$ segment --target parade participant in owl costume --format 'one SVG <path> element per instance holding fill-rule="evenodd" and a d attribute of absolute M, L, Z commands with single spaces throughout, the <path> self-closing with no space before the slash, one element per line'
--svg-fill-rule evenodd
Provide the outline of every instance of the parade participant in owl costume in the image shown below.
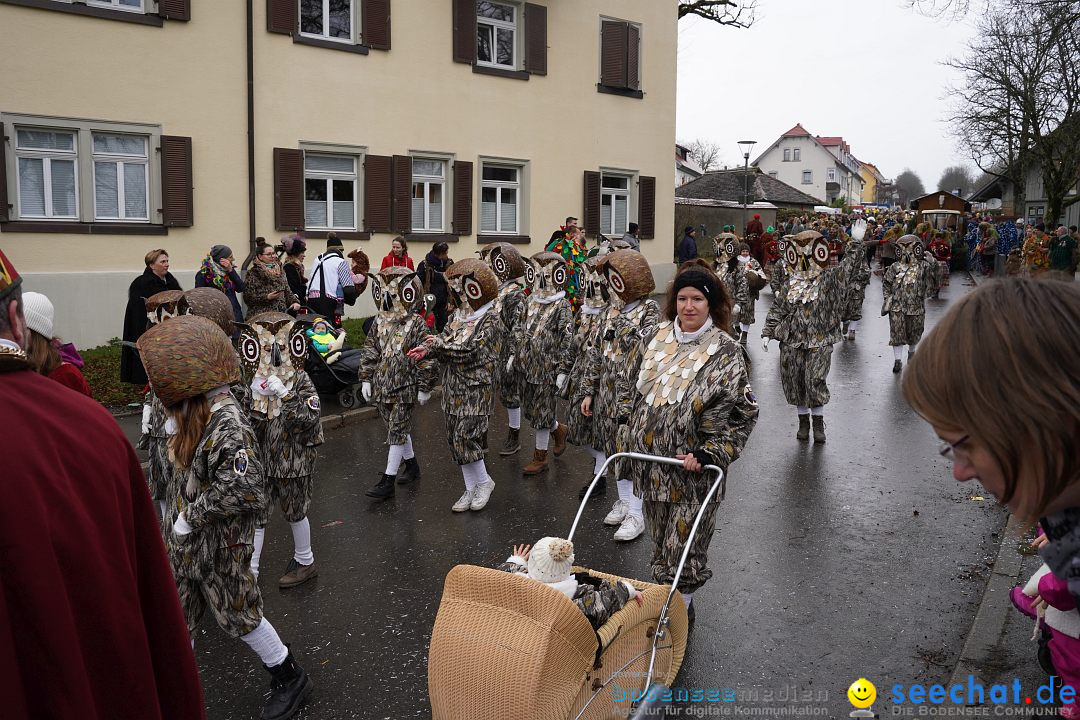
<path fill-rule="evenodd" d="M 183 316 L 155 326 L 138 339 L 137 345 L 151 385 L 177 428 L 168 443 L 180 488 L 177 514 L 166 543 L 189 632 L 193 632 L 207 608 L 224 632 L 243 640 L 257 653 L 271 677 L 271 692 L 262 709 L 261 719 L 281 720 L 292 717 L 312 688 L 312 682 L 263 613 L 263 601 L 251 564 L 255 526 L 266 500 L 261 457 L 254 432 L 230 392 L 229 385 L 241 379 L 241 370 L 231 341 L 217 325 L 202 317 Z"/>
<path fill-rule="evenodd" d="M 813 416 L 814 443 L 824 443 L 826 439 L 823 409 L 830 399 L 826 380 L 831 362 L 832 346 L 840 340 L 840 322 L 850 277 L 857 263 L 862 261 L 862 239 L 865 233 L 865 221 L 856 222 L 851 243 L 841 264 L 829 267 L 830 256 L 828 243 L 818 231 L 810 230 L 799 233 L 788 242 L 785 253 L 790 276 L 777 292 L 762 331 L 763 349 L 767 351 L 770 339 L 780 341 L 781 380 L 787 402 L 797 407 L 799 420 L 798 440 L 808 440 Z"/>
<path fill-rule="evenodd" d="M 740 332 L 739 341 L 743 346 L 747 344 L 749 328 L 756 322 L 755 305 L 760 291 L 766 284 L 768 280 L 758 260 L 751 256 L 751 247 L 743 241 L 738 248 L 738 273 L 743 277 L 747 290 L 747 302 L 741 306 L 737 319 Z"/>
<path fill-rule="evenodd" d="M 871 276 L 870 267 L 864 253 L 857 263 L 853 265 L 848 277 L 843 309 L 841 316 L 842 323 L 841 330 L 841 336 L 848 340 L 855 340 L 856 333 L 862 317 L 862 308 L 865 298 L 866 288 L 869 284 Z"/>
<path fill-rule="evenodd" d="M 741 332 L 738 326 L 738 320 L 744 307 L 750 304 L 750 293 L 746 279 L 738 260 L 740 240 L 732 233 L 723 233 L 714 239 L 715 269 L 733 301 L 734 305 L 731 314 L 733 321 L 732 327 L 722 329 L 735 337 L 739 337 Z"/>
<path fill-rule="evenodd" d="M 514 246 L 503 241 L 487 245 L 478 252 L 480 259 L 487 263 L 500 282 L 494 310 L 502 320 L 502 352 L 496 370 L 498 399 L 507 410 L 508 422 L 507 436 L 499 454 L 503 456 L 513 455 L 520 449 L 521 405 L 524 380 L 520 363 L 514 361 L 516 354 L 524 345 L 523 335 L 525 320 L 526 297 L 522 280 L 526 270 L 526 262 Z"/>
<path fill-rule="evenodd" d="M 786 280 L 789 274 L 786 262 L 786 250 L 788 245 L 793 237 L 792 235 L 786 235 L 777 242 L 776 251 L 780 257 L 772 264 L 769 285 L 774 294 L 778 293 L 780 288 Z"/>
<path fill-rule="evenodd" d="M 484 459 L 489 418 L 494 408 L 495 365 L 501 354 L 502 323 L 497 313 L 492 312 L 498 294 L 499 282 L 493 271 L 482 260 L 467 258 L 453 264 L 444 274 L 458 310 L 441 335 L 427 335 L 423 344 L 410 350 L 407 356 L 419 362 L 430 354 L 438 361 L 443 383 L 442 407 L 445 417 L 448 442 L 454 462 L 460 465 L 465 485 L 465 492 L 452 507 L 452 511 L 480 510 L 486 506 L 495 484 L 487 472 Z"/>
<path fill-rule="evenodd" d="M 758 406 L 751 388 L 742 348 L 723 329 L 730 322 L 728 298 L 716 276 L 708 271 L 691 268 L 676 275 L 669 290 L 660 325 L 645 337 L 635 354 L 639 355 L 639 370 L 635 374 L 634 407 L 631 419 L 621 438 L 621 450 L 679 458 L 683 463 L 682 468 L 628 460 L 623 463 L 636 495 L 643 497 L 645 516 L 654 545 L 651 563 L 653 578 L 660 584 L 672 584 L 695 518 L 714 479 L 701 473 L 704 465 L 716 465 L 727 474 L 741 452 L 757 421 Z M 694 538 L 678 587 L 693 617 L 692 594 L 713 575 L 707 567 L 707 551 L 715 528 L 716 513 L 722 493 L 712 499 Z"/>
<path fill-rule="evenodd" d="M 310 523 L 307 516 L 312 494 L 312 478 L 317 457 L 316 447 L 324 442 L 321 421 L 321 405 L 316 389 L 304 369 L 308 348 L 306 335 L 307 323 L 277 311 L 255 314 L 242 324 L 237 346 L 241 362 L 252 378 L 249 384 L 250 395 L 243 399 L 259 444 L 266 490 L 263 511 L 257 519 L 251 570 L 258 577 L 266 524 L 274 504 L 279 504 L 292 533 L 295 552 L 278 584 L 280 588 L 290 588 L 318 576 L 311 545 Z"/>
<path fill-rule="evenodd" d="M 563 396 L 568 401 L 567 420 L 567 442 L 585 448 L 594 459 L 593 476 L 599 473 L 606 460 L 606 454 L 600 449 L 601 443 L 595 438 L 592 418 L 582 414 L 580 410 L 581 403 L 588 390 L 584 386 L 597 344 L 601 341 L 604 322 L 609 300 L 609 293 L 602 267 L 603 255 L 595 255 L 587 260 L 583 267 L 583 304 L 576 318 L 575 332 L 567 356 L 570 366 Z M 606 478 L 602 478 L 595 489 L 593 496 L 606 493 Z M 582 497 L 591 483 L 591 477 L 581 490 Z"/>
<path fill-rule="evenodd" d="M 374 402 L 387 428 L 388 456 L 386 466 L 377 484 L 366 493 L 370 498 L 387 499 L 395 495 L 395 481 L 402 485 L 414 482 L 420 477 L 420 468 L 415 455 L 411 431 L 414 403 L 425 405 L 430 398 L 434 380 L 434 363 L 430 358 L 416 363 L 404 355 L 408 350 L 422 344 L 430 333 L 424 318 L 416 311 L 423 306 L 423 288 L 416 273 L 403 266 L 390 266 L 371 276 L 371 291 L 378 313 L 364 344 L 359 375 L 365 402 Z M 398 473 L 403 460 L 405 467 Z"/>
<path fill-rule="evenodd" d="M 937 260 L 924 249 L 923 241 L 917 236 L 908 234 L 901 237 L 896 241 L 898 260 L 887 269 L 882 280 L 884 300 L 881 314 L 889 316 L 890 332 L 890 343 L 894 352 L 893 373 L 899 373 L 902 368 L 905 350 L 912 352 L 923 334 L 925 318 L 925 301 L 936 289 L 935 275 L 937 268 Z"/>
<path fill-rule="evenodd" d="M 630 423 L 634 399 L 633 384 L 637 374 L 634 351 L 643 337 L 651 336 L 659 322 L 660 308 L 649 296 L 656 287 L 648 261 L 641 253 L 631 250 L 619 250 L 605 256 L 602 267 L 609 291 L 610 305 L 605 318 L 602 339 L 594 348 L 582 386 L 587 393 L 580 404 L 580 413 L 592 419 L 596 449 L 608 456 L 617 452 L 616 441 L 619 430 Z M 641 498 L 633 493 L 633 483 L 627 479 L 617 479 L 619 498 L 604 519 L 605 525 L 620 526 L 613 537 L 621 542 L 638 538 L 645 530 Z"/>
<path fill-rule="evenodd" d="M 569 266 L 562 256 L 551 252 L 540 252 L 531 257 L 524 276 L 532 289 L 526 307 L 524 344 L 519 350 L 514 361 L 521 364 L 525 381 L 523 399 L 526 417 L 536 431 L 535 448 L 532 460 L 522 469 L 525 476 L 537 475 L 549 468 L 548 449 L 550 441 L 554 438 L 553 454 L 558 457 L 565 451 L 567 427 L 556 420 L 556 399 L 565 390 L 569 371 L 569 346 L 573 336 L 573 313 L 566 298 L 566 289 L 573 280 Z"/>

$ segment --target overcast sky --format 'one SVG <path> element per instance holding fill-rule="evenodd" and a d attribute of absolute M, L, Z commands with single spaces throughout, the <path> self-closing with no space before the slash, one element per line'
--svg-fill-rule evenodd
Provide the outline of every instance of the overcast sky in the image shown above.
<path fill-rule="evenodd" d="M 695 17 L 683 18 L 679 23 L 677 137 L 681 143 L 704 138 L 720 144 L 722 164 L 742 165 L 737 140 L 757 140 L 750 161 L 799 121 L 813 135 L 844 137 L 857 159 L 875 164 L 886 178 L 893 178 L 908 166 L 918 174 L 929 191 L 933 191 L 944 168 L 959 163 L 975 167 L 960 154 L 945 122 L 947 85 L 959 83 L 955 73 L 939 63 L 950 55 L 960 54 L 970 29 L 970 20 L 928 18 L 910 9 L 903 0 L 758 0 L 757 20 L 750 29 L 729 28 Z"/>

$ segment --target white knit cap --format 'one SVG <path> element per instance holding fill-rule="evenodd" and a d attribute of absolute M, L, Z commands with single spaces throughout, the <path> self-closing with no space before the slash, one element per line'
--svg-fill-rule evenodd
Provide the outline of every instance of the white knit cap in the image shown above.
<path fill-rule="evenodd" d="M 573 544 L 568 540 L 552 537 L 545 537 L 535 544 L 530 553 L 527 563 L 529 577 L 545 583 L 554 583 L 566 580 L 570 575 L 574 559 L 574 551 Z"/>
<path fill-rule="evenodd" d="M 52 339 L 55 312 L 53 304 L 45 295 L 35 292 L 25 292 L 22 297 L 24 318 L 28 327 L 48 339 Z"/>

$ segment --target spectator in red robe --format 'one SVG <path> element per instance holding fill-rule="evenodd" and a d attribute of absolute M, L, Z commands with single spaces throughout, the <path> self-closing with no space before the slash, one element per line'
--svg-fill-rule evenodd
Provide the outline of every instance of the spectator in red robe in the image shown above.
<path fill-rule="evenodd" d="M 24 349 L 28 340 L 19 275 L 0 251 L 0 430 L 3 434 L 3 499 L 0 503 L 0 694 L 4 699 L 4 718 L 76 718 L 145 720 L 205 718 L 202 691 L 188 632 L 163 544 L 156 510 L 152 505 L 137 455 L 110 414 L 95 402 L 33 371 Z"/>

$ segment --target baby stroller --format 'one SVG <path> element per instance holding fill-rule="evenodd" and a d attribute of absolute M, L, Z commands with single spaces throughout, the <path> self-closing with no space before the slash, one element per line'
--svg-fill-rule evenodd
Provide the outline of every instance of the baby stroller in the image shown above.
<path fill-rule="evenodd" d="M 343 409 L 349 409 L 363 404 L 359 381 L 359 359 L 360 351 L 356 349 L 343 349 L 341 356 L 333 363 L 329 364 L 308 338 L 308 360 L 305 368 L 320 396 L 326 398 L 335 397 Z M 310 314 L 299 314 L 297 318 L 311 322 L 317 316 Z"/>
<path fill-rule="evenodd" d="M 595 632 L 583 613 L 562 592 L 534 580 L 495 569 L 459 564 L 447 576 L 430 643 L 428 670 L 429 697 L 434 720 L 481 718 L 488 720 L 574 720 L 619 717 L 662 717 L 672 698 L 669 690 L 681 666 L 688 632 L 687 610 L 676 588 L 701 518 L 700 511 L 690 531 L 672 586 L 627 579 L 578 567 L 573 570 L 609 580 L 626 580 L 639 590 L 642 603 L 629 602 Z M 586 491 L 567 539 L 571 540 L 590 495 L 610 462 L 620 458 L 682 466 L 681 460 L 635 453 L 617 453 L 609 458 Z M 724 484 L 724 471 L 711 464 L 704 469 L 717 475 L 702 505 L 703 510 Z"/>

